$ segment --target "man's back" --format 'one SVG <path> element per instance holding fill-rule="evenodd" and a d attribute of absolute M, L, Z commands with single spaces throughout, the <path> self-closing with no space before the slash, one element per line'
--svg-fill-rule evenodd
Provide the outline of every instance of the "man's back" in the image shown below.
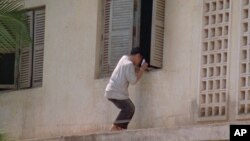
<path fill-rule="evenodd" d="M 128 89 L 129 83 L 134 84 L 136 83 L 137 77 L 136 79 L 135 69 L 133 63 L 130 59 L 129 56 L 125 56 L 125 54 L 119 61 L 115 69 L 112 74 L 109 82 L 106 88 L 105 93 L 105 97 L 109 98 L 110 99 L 118 99 L 120 100 L 129 98 Z"/>

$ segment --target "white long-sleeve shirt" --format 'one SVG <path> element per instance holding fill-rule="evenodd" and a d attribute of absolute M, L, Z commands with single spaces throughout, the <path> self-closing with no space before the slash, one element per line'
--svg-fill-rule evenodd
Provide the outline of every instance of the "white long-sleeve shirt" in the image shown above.
<path fill-rule="evenodd" d="M 129 57 L 124 55 L 119 61 L 117 65 L 112 74 L 108 84 L 106 87 L 105 92 L 105 97 L 111 99 L 116 99 L 121 100 L 128 99 L 129 97 L 128 89 L 129 83 L 131 84 L 135 84 L 137 80 L 137 77 L 135 71 L 135 67 Z"/>

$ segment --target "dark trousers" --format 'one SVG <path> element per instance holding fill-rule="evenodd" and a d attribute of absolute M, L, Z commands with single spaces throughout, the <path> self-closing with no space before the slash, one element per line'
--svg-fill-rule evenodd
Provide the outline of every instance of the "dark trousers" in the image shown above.
<path fill-rule="evenodd" d="M 109 99 L 116 107 L 120 109 L 120 111 L 114 123 L 114 125 L 118 126 L 124 129 L 127 129 L 129 123 L 133 116 L 135 111 L 135 107 L 131 100 L 129 99 L 123 100 Z"/>

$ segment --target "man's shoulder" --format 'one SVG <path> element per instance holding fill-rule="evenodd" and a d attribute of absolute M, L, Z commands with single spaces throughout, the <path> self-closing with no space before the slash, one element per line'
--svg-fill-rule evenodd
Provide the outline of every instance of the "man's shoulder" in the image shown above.
<path fill-rule="evenodd" d="M 133 65 L 132 61 L 128 60 L 126 60 L 125 62 L 124 60 L 124 65 L 127 66 L 133 66 Z"/>
<path fill-rule="evenodd" d="M 121 58 L 121 60 L 128 60 L 129 58 L 129 56 L 125 55 L 124 54 Z"/>
<path fill-rule="evenodd" d="M 132 61 L 129 59 L 129 56 L 125 55 L 124 56 L 123 55 L 121 59 L 123 64 L 126 65 L 133 65 Z"/>

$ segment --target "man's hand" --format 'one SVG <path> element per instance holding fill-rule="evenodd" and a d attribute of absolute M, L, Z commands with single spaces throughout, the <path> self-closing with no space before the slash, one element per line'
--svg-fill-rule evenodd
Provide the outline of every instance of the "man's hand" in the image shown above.
<path fill-rule="evenodd" d="M 146 62 L 142 64 L 140 70 L 141 68 L 144 72 L 148 67 L 148 63 Z"/>
<path fill-rule="evenodd" d="M 138 73 L 140 71 L 140 67 L 139 66 L 135 66 L 135 72 Z"/>
<path fill-rule="evenodd" d="M 137 81 L 135 82 L 138 82 L 140 78 L 141 78 L 143 73 L 148 67 L 148 62 L 147 64 L 146 62 L 142 64 L 139 70 L 136 74 L 137 74 Z"/>

